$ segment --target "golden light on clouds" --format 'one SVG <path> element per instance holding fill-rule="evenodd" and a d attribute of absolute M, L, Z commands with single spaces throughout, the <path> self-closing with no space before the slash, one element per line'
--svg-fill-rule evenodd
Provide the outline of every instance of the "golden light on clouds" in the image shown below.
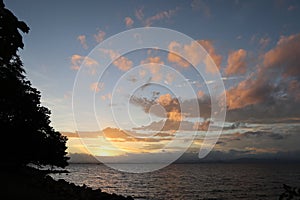
<path fill-rule="evenodd" d="M 247 51 L 246 51 L 243 49 L 239 49 L 239 50 L 231 52 L 228 57 L 228 65 L 226 69 L 225 70 L 226 74 L 229 75 L 241 74 L 245 74 L 247 69 L 246 62 Z"/>
<path fill-rule="evenodd" d="M 117 67 L 122 71 L 127 71 L 133 67 L 133 62 L 124 56 L 122 56 L 117 52 L 113 50 L 109 49 L 101 49 L 101 51 L 109 56 L 113 62 L 113 64 Z"/>

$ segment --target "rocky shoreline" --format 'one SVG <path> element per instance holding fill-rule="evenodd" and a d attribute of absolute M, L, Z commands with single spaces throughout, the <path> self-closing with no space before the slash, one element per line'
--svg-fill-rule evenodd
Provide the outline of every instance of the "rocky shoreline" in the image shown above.
<path fill-rule="evenodd" d="M 45 171 L 27 167 L 26 168 L 16 169 L 1 169 L 0 175 L 1 179 L 1 184 L 0 199 L 10 199 L 12 200 L 17 199 L 46 200 L 133 200 L 132 196 L 126 197 L 120 195 L 103 192 L 99 189 L 95 190 L 85 185 L 81 186 L 76 185 L 73 183 L 69 183 L 63 179 L 55 180 L 47 174 L 54 172 L 50 170 Z"/>

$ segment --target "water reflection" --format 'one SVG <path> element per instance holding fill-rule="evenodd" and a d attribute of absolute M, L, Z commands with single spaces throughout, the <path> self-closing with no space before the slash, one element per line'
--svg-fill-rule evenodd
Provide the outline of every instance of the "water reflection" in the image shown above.
<path fill-rule="evenodd" d="M 58 178 L 62 178 L 77 184 L 85 184 L 94 188 L 100 188 L 106 192 L 132 196 L 136 199 L 158 200 L 167 199 L 235 199 L 239 198 L 248 199 L 278 199 L 278 196 L 283 192 L 282 187 L 283 183 L 296 186 L 300 186 L 300 164 L 291 165 L 285 164 L 174 164 L 161 170 L 149 173 L 138 174 L 134 174 L 116 171 L 103 165 L 77 164 L 75 165 L 70 165 L 68 169 L 71 173 L 67 175 L 65 174 L 56 174 L 52 176 Z"/>

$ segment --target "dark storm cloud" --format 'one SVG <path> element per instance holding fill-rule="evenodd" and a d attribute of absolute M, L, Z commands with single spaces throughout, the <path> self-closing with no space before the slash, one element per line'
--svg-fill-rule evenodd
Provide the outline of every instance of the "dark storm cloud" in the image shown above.
<path fill-rule="evenodd" d="M 283 134 L 270 132 L 256 131 L 248 131 L 250 132 L 246 132 L 242 134 L 239 135 L 242 137 L 246 137 L 250 138 L 255 137 L 257 138 L 262 137 L 269 138 L 275 140 L 281 140 L 285 139 L 290 135 L 286 134 Z"/>
<path fill-rule="evenodd" d="M 254 104 L 252 104 L 234 109 L 228 109 L 226 115 L 226 121 L 233 122 L 240 121 L 238 122 L 261 123 L 292 122 L 300 121 L 300 102 L 290 96 L 283 98 L 276 96 L 275 89 L 272 91 L 268 91 L 266 88 L 265 94 L 269 94 L 264 97 L 265 98 L 260 98 L 261 102 Z M 165 107 L 166 110 L 172 110 L 172 108 L 180 109 L 186 111 L 182 114 L 191 118 L 198 117 L 200 111 L 200 117 L 205 118 L 209 118 L 211 113 L 211 107 L 209 97 L 202 99 L 192 99 L 186 100 L 180 103 L 180 105 L 176 104 Z M 149 112 L 150 107 L 157 104 L 156 102 L 143 98 L 134 97 L 131 102 L 137 106 L 141 107 L 146 113 L 150 113 Z M 165 117 L 165 115 L 160 112 L 156 112 L 153 108 L 152 113 L 159 117 Z M 195 109 L 195 107 L 201 108 L 199 110 Z M 198 102 L 198 106 L 194 105 Z M 300 92 L 296 90 L 295 93 Z"/>
<path fill-rule="evenodd" d="M 188 121 L 175 121 L 167 119 L 168 120 L 163 120 L 151 122 L 150 125 L 133 128 L 133 130 L 141 130 L 160 131 L 207 131 L 209 126 L 211 122 L 207 120 L 207 121 L 196 123 L 195 123 Z M 163 133 L 160 134 L 163 135 Z"/>
<path fill-rule="evenodd" d="M 206 118 L 210 117 L 211 111 L 211 102 L 209 97 L 205 96 L 199 99 L 189 99 L 182 101 L 176 98 L 172 98 L 167 102 L 169 103 L 163 103 L 165 104 L 159 102 L 159 97 L 154 98 L 152 99 L 148 99 L 143 97 L 139 97 L 133 96 L 130 100 L 131 103 L 142 108 L 146 114 L 150 112 L 150 108 L 155 105 L 161 105 L 165 110 L 165 112 L 170 112 L 174 110 L 182 111 L 183 115 L 191 118 L 198 117 L 199 117 L 199 111 L 201 117 Z M 166 117 L 165 113 L 161 112 L 154 109 L 150 113 L 154 114 L 159 117 Z M 194 109 L 198 107 L 200 109 Z"/>

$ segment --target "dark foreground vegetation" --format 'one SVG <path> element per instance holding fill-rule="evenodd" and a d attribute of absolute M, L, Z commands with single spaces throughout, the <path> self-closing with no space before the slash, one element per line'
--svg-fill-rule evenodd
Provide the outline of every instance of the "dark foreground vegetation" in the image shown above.
<path fill-rule="evenodd" d="M 31 200 L 95 200 L 133 200 L 133 197 L 126 197 L 114 194 L 110 194 L 101 191 L 101 189 L 94 190 L 84 185 L 82 186 L 78 186 L 72 183 L 69 183 L 62 179 L 56 181 L 47 174 L 51 171 L 45 171 L 34 169 L 36 168 L 24 167 L 26 168 L 12 169 L 0 169 L 0 175 L 1 181 L 0 199 L 7 200 L 7 199 L 14 200 L 30 199 Z"/>
<path fill-rule="evenodd" d="M 20 57 L 18 51 L 24 47 L 23 40 L 21 33 L 29 33 L 30 29 L 25 22 L 19 20 L 10 10 L 6 8 L 3 0 L 0 0 L 0 105 L 0 121 L 1 141 L 7 144 L 13 144 L 13 146 L 4 145 L 0 145 L 0 152 L 2 152 L 0 166 L 0 199 L 5 200 L 9 199 L 14 200 L 88 200 L 118 200 L 133 199 L 130 197 L 125 197 L 114 194 L 110 194 L 89 188 L 85 186 L 77 186 L 64 180 L 55 181 L 48 175 L 49 171 L 41 171 L 37 169 L 26 167 L 29 164 L 34 164 L 38 166 L 54 166 L 63 168 L 68 165 L 67 149 L 66 144 L 67 138 L 53 128 L 50 124 L 50 110 L 41 105 L 41 93 L 35 88 L 31 84 L 27 77 Z"/>

